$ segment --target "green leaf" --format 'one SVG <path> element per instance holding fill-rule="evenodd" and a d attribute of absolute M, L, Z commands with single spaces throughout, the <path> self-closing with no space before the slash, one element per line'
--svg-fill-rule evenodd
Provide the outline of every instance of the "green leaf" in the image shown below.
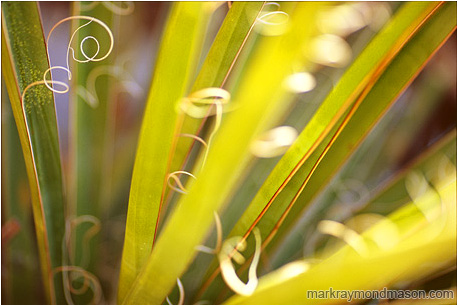
<path fill-rule="evenodd" d="M 170 162 L 169 158 L 173 149 L 175 138 L 175 128 L 178 118 L 176 107 L 179 100 L 187 94 L 186 92 L 201 43 L 202 33 L 210 11 L 208 7 L 211 3 L 186 2 L 174 3 L 167 23 L 157 61 L 151 88 L 141 130 L 132 180 L 123 253 L 118 295 L 118 302 L 124 301 L 129 289 L 148 258 L 150 254 L 154 239 L 163 195 L 164 185 Z"/>
<path fill-rule="evenodd" d="M 281 224 L 279 239 L 290 229 L 289 225 L 302 215 L 302 211 L 310 201 L 325 185 L 336 171 L 341 166 L 400 93 L 418 73 L 431 55 L 452 32 L 457 21 L 452 18 L 453 6 L 447 6 L 436 9 L 440 6 L 436 3 L 407 3 L 386 27 L 381 31 L 354 62 L 327 98 L 293 145 L 276 166 L 228 237 L 240 236 L 247 237 L 256 225 L 260 230 L 265 246 L 270 242 Z M 215 262 L 208 274 L 208 282 L 215 286 L 218 282 L 213 281 L 217 273 L 218 266 Z M 254 249 L 254 244 L 249 245 L 244 254 L 252 255 Z M 413 58 L 411 52 L 417 52 Z"/>
<path fill-rule="evenodd" d="M 428 117 L 434 113 L 434 109 L 441 107 L 441 102 L 450 88 L 450 82 L 437 77 L 438 69 L 437 61 L 446 62 L 447 49 L 445 44 L 433 58 L 408 89 L 408 93 L 393 107 L 389 111 L 380 121 L 345 165 L 320 194 L 312 203 L 305 214 L 296 220 L 289 228 L 288 233 L 281 238 L 276 236 L 264 251 L 269 253 L 269 266 L 277 268 L 286 263 L 303 255 L 305 250 L 311 252 L 310 246 L 317 245 L 317 239 L 316 227 L 320 220 L 326 217 L 338 220 L 345 217 L 350 212 L 361 208 L 361 204 L 375 193 L 380 191 L 380 183 L 385 189 L 387 181 L 391 182 L 390 172 L 394 175 L 407 166 L 400 163 L 400 158 L 404 161 L 404 156 L 421 131 L 421 127 L 428 124 Z M 420 151 L 421 156 L 410 162 L 408 168 L 424 169 L 425 158 L 430 163 L 440 163 L 430 155 L 446 154 L 452 161 L 456 160 L 456 153 L 452 153 L 456 146 L 456 131 L 453 131 L 438 141 L 424 152 Z M 386 196 L 375 204 L 368 207 L 362 211 L 386 215 L 405 203 L 400 200 L 407 195 L 402 183 L 399 188 L 394 188 L 393 192 L 383 192 Z M 342 206 L 346 207 L 346 213 L 342 213 Z M 449 38 L 446 44 L 452 43 Z"/>
<path fill-rule="evenodd" d="M 228 234 L 241 216 L 278 162 L 281 158 L 281 156 L 274 158 L 264 158 L 255 160 L 254 165 L 250 167 L 248 176 L 239 181 L 240 185 L 227 206 L 224 212 L 223 225 L 224 223 L 223 232 Z M 316 87 L 311 91 L 296 97 L 297 103 L 294 107 L 289 110 L 289 115 L 282 124 L 296 128 L 299 131 L 303 130 L 323 101 L 330 92 L 333 86 L 331 80 L 338 80 L 347 68 L 321 67 L 315 74 L 317 82 Z M 369 27 L 359 32 L 356 37 L 358 45 L 351 45 L 355 59 L 363 49 L 372 39 L 375 34 Z"/>
<path fill-rule="evenodd" d="M 382 182 L 378 183 L 376 188 L 367 186 L 371 193 L 364 195 L 360 194 L 361 198 L 356 205 L 358 214 L 377 214 L 385 216 L 389 214 L 409 202 L 410 198 L 406 188 L 406 176 L 411 172 L 428 173 L 448 160 L 452 162 L 456 162 L 456 130 L 449 133 L 415 159 L 406 167 L 397 171 L 391 176 Z M 270 243 L 266 249 L 269 253 L 271 260 L 270 264 L 275 268 L 292 260 L 295 253 L 303 254 L 304 244 L 304 240 L 313 239 L 313 237 L 303 237 L 304 233 L 312 233 L 316 236 L 316 229 L 320 220 L 326 218 L 326 213 L 332 210 L 335 204 L 340 205 L 341 200 L 337 198 L 334 190 L 331 185 L 328 191 L 323 192 L 324 198 L 313 204 L 317 211 L 308 212 L 307 218 L 301 219 L 299 224 L 294 224 L 293 228 L 285 239 L 275 239 Z M 362 144 L 367 148 L 362 152 L 357 152 L 351 159 L 341 174 L 339 179 L 345 182 L 345 178 L 355 179 L 355 172 L 358 167 L 371 165 L 365 163 L 370 157 L 369 155 L 374 154 L 371 150 L 367 150 L 370 146 L 374 146 L 374 142 L 381 139 L 379 134 L 388 131 L 386 125 L 392 122 L 387 120 L 383 126 L 377 126 L 377 134 L 371 142 Z M 371 180 L 364 176 L 356 178 L 367 184 Z M 367 201 L 367 203 L 360 203 L 363 201 Z M 346 218 L 349 216 L 344 216 L 341 218 Z"/>
<path fill-rule="evenodd" d="M 429 174 L 434 171 L 435 168 L 442 167 L 448 159 L 456 168 L 456 129 L 445 135 L 445 136 L 432 147 L 417 158 L 407 167 L 398 173 L 392 178 L 383 184 L 381 184 L 369 203 L 365 207 L 361 209 L 360 213 L 372 213 L 384 215 L 388 215 L 392 211 L 398 209 L 401 205 L 409 200 L 409 194 L 406 188 L 406 179 L 409 173 L 413 171 L 419 173 Z M 382 203 L 385 205 L 376 205 L 376 203 Z"/>
<path fill-rule="evenodd" d="M 243 235 L 252 228 L 260 216 L 269 206 L 272 202 L 285 185 L 287 186 L 279 195 L 288 199 L 292 198 L 303 182 L 314 169 L 324 154 L 329 149 L 328 144 L 332 144 L 332 136 L 337 135 L 339 125 L 344 127 L 344 119 L 348 120 L 351 105 L 355 111 L 359 105 L 354 104 L 356 99 L 365 89 L 366 93 L 371 87 L 364 88 L 361 84 L 369 85 L 370 76 L 377 77 L 374 73 L 379 69 L 384 69 L 380 65 L 386 62 L 391 53 L 398 51 L 400 46 L 415 28 L 410 22 L 422 23 L 424 18 L 433 8 L 429 3 L 419 5 L 412 5 L 412 10 L 408 7 L 398 14 L 385 31 L 377 36 L 348 70 L 334 89 L 327 98 L 291 148 L 279 162 L 229 236 Z M 385 107 L 391 100 L 380 100 L 379 107 Z M 296 173 L 299 178 L 290 182 L 289 181 Z M 296 188 L 290 187 L 293 183 Z M 373 112 L 373 117 L 378 113 Z M 388 43 L 387 37 L 391 38 Z M 373 123 L 373 119 L 368 121 Z M 290 196 L 285 196 L 286 192 Z M 281 211 L 285 210 L 277 207 Z M 392 94 L 396 94 L 395 90 Z"/>
<path fill-rule="evenodd" d="M 304 210 L 306 206 L 328 180 L 336 170 L 340 168 L 354 150 L 397 98 L 402 92 L 414 79 L 433 55 L 449 37 L 456 27 L 456 18 L 454 14 L 455 7 L 451 4 L 445 4 L 429 15 L 427 20 L 406 44 L 364 98 L 360 105 L 324 156 L 297 201 L 303 204 L 293 206 L 278 233 L 278 240 L 285 235 L 292 224 Z M 265 218 L 270 218 L 268 213 Z M 274 223 L 277 219 L 271 219 Z"/>
<path fill-rule="evenodd" d="M 234 2 L 231 7 L 214 41 L 196 80 L 191 91 L 196 91 L 208 87 L 223 87 L 233 65 L 237 59 L 238 55 L 243 47 L 246 40 L 250 34 L 257 17 L 265 2 Z"/>
<path fill-rule="evenodd" d="M 369 252 L 363 256 L 347 245 L 317 264 L 312 264 L 306 260 L 294 262 L 279 269 L 261 278 L 257 289 L 250 297 L 234 296 L 226 304 L 274 304 L 278 303 L 289 304 L 330 304 L 347 302 L 343 299 L 326 298 L 322 299 L 312 298 L 310 290 L 380 290 L 385 287 L 411 281 L 431 274 L 445 267 L 453 265 L 456 257 L 456 173 L 453 166 L 454 173 L 444 177 L 420 197 L 391 214 L 387 219 L 381 221 L 361 235 Z M 435 263 L 428 265 L 421 264 L 426 262 Z M 353 302 L 363 301 L 356 298 Z"/>
<path fill-rule="evenodd" d="M 2 72 L 9 95 L 22 147 L 28 175 L 31 192 L 33 212 L 38 243 L 44 285 L 48 301 L 52 303 L 64 303 L 61 272 L 55 275 L 53 269 L 62 266 L 62 242 L 64 235 L 64 203 L 57 127 L 53 97 L 53 93 L 42 84 L 31 87 L 27 91 L 23 102 L 21 97 L 26 87 L 35 82 L 43 80 L 43 75 L 49 66 L 37 4 L 33 2 L 16 3 L 12 2 L 2 2 Z"/>
<path fill-rule="evenodd" d="M 293 4 L 285 3 L 283 10 L 290 14 L 291 30 L 281 36 L 266 37 L 259 49 L 259 56 L 255 56 L 238 92 L 233 99 L 235 105 L 240 105 L 240 109 L 228 114 L 217 133 L 211 146 L 205 166 L 195 182 L 189 189 L 189 194 L 182 197 L 160 235 L 146 266 L 137 279 L 124 303 L 161 303 L 172 289 L 176 282 L 195 256 L 195 247 L 201 243 L 207 234 L 213 220 L 213 213 L 221 208 L 228 194 L 237 181 L 239 174 L 249 157 L 249 147 L 252 140 L 268 126 L 268 120 L 262 120 L 282 113 L 289 104 L 275 98 L 284 93 L 278 86 L 290 72 L 290 65 L 294 62 L 303 62 L 303 46 L 314 32 L 314 27 L 303 20 L 311 20 L 319 4 L 311 3 L 298 3 L 293 13 Z"/>
<path fill-rule="evenodd" d="M 223 22 L 206 57 L 198 76 L 192 88 L 192 92 L 209 87 L 225 87 L 226 80 L 232 73 L 233 68 L 236 62 L 238 63 L 240 53 L 244 50 L 246 42 L 252 34 L 252 29 L 257 18 L 265 2 L 234 2 L 232 5 Z M 183 166 L 187 160 L 187 157 L 194 143 L 191 138 L 180 137 L 178 142 L 170 169 L 174 171 L 179 170 L 183 170 Z M 196 134 L 200 131 L 200 126 L 204 123 L 202 119 L 185 116 L 183 122 L 180 133 L 183 134 Z M 186 282 L 185 277 L 181 280 L 186 287 L 186 291 L 190 294 L 191 286 L 199 284 L 196 280 L 196 274 L 194 273 L 190 282 Z M 167 189 L 165 199 L 170 195 L 170 189 Z M 202 259 L 207 262 L 207 258 Z"/>
<path fill-rule="evenodd" d="M 70 96 L 70 130 L 71 136 L 70 149 L 71 153 L 69 199 L 69 215 L 76 217 L 84 215 L 101 216 L 102 206 L 107 205 L 106 194 L 111 175 L 109 162 L 112 161 L 113 140 L 115 113 L 116 106 L 110 93 L 112 83 L 116 75 L 110 71 L 115 70 L 114 61 L 116 48 L 105 60 L 83 63 L 71 61 L 71 71 L 75 77 Z M 75 58 L 84 59 L 78 44 L 86 37 L 92 36 L 96 38 L 100 46 L 98 58 L 106 54 L 111 42 L 106 30 L 95 22 L 83 27 L 89 20 L 73 20 L 72 29 L 73 33 L 80 27 L 74 38 Z M 95 238 L 91 239 L 88 245 L 84 245 L 84 236 L 93 224 L 83 223 L 75 228 L 75 252 L 73 265 L 78 265 L 93 273 L 97 260 L 96 242 Z M 100 3 L 91 9 L 87 3 L 74 2 L 73 7 L 74 14 L 78 16 L 91 16 L 103 22 L 112 30 L 120 17 Z M 88 42 L 84 44 L 84 50 L 89 56 L 96 53 L 95 45 Z M 82 256 L 87 251 L 89 255 L 87 262 L 82 262 Z M 88 98 L 89 95 L 95 98 L 95 102 Z M 117 44 L 117 33 L 113 33 Z M 96 105 L 91 105 L 92 101 Z"/>
<path fill-rule="evenodd" d="M 35 234 L 33 230 L 31 200 L 26 170 L 20 142 L 13 116 L 11 107 L 6 88 L 3 83 L 2 86 L 2 173 L 2 220 L 6 221 L 2 225 L 2 255 L 5 261 L 4 274 L 1 279 L 6 286 L 4 292 L 2 287 L 3 302 L 9 304 L 22 304 L 45 303 L 40 271 L 35 268 L 39 265 L 38 252 L 36 245 Z M 24 291 L 30 293 L 25 295 Z"/>
<path fill-rule="evenodd" d="M 218 87 L 223 88 L 230 73 L 241 52 L 259 14 L 265 2 L 234 2 L 229 11 L 211 47 L 193 86 L 191 92 L 193 92 L 210 87 Z M 182 169 L 183 165 L 186 161 L 188 154 L 194 143 L 191 139 L 182 138 L 178 142 L 173 157 L 171 168 L 173 171 Z M 197 119 L 186 115 L 183 121 L 180 134 L 198 134 L 203 119 Z M 171 190 L 166 190 L 166 199 Z"/>

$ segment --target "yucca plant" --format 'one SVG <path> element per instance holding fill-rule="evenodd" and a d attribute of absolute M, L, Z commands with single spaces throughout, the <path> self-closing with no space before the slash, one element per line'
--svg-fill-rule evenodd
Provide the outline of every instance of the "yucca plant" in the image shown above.
<path fill-rule="evenodd" d="M 288 2 L 101 2 L 47 3 L 3 1 L 2 6 L 2 258 L 2 302 L 14 304 L 59 303 L 168 304 L 259 304 L 422 303 L 429 297 L 436 303 L 456 303 L 456 2 L 372 2 L 368 3 Z M 419 289 L 429 296 L 399 296 L 353 295 L 357 290 L 385 290 L 390 289 Z M 331 290 L 343 290 L 352 296 L 326 294 Z"/>

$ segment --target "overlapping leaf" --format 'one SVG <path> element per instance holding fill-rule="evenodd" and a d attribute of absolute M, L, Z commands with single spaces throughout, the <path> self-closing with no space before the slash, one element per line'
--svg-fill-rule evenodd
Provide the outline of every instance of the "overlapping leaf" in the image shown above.
<path fill-rule="evenodd" d="M 313 265 L 305 260 L 294 262 L 261 278 L 257 291 L 250 297 L 235 296 L 229 300 L 227 304 L 272 304 L 283 303 L 288 304 L 307 303 L 329 304 L 346 302 L 342 297 L 334 299 L 330 296 L 320 299 L 310 294 L 311 291 L 342 290 L 379 290 L 395 282 L 410 281 L 417 278 L 425 276 L 453 264 L 456 254 L 455 242 L 456 238 L 456 172 L 447 175 L 435 183 L 434 189 L 430 189 L 422 195 L 393 213 L 387 218 L 376 224 L 361 236 L 366 242 L 371 241 L 371 245 L 367 244 L 369 252 L 365 256 L 359 253 L 349 246 L 344 247 L 321 262 Z M 435 262 L 429 266 L 423 265 L 423 270 L 417 267 L 425 262 Z M 358 276 L 349 278 L 348 274 Z M 365 300 L 359 298 L 352 302 Z"/>
<path fill-rule="evenodd" d="M 200 45 L 203 30 L 208 17 L 209 10 L 204 10 L 208 3 L 174 3 L 165 30 L 155 69 L 151 90 L 149 95 L 140 136 L 132 180 L 121 270 L 118 297 L 119 302 L 124 301 L 129 289 L 148 258 L 150 254 L 154 239 L 163 196 L 164 185 L 170 162 L 169 157 L 173 151 L 174 144 L 175 128 L 178 118 L 176 107 L 177 102 L 186 95 L 186 91 Z"/>
<path fill-rule="evenodd" d="M 453 7 L 432 3 L 423 4 L 411 3 L 402 8 L 387 27 L 381 31 L 349 69 L 325 101 L 291 148 L 277 165 L 229 236 L 247 236 L 256 225 L 260 228 L 266 245 L 273 237 L 281 224 L 286 223 L 279 229 L 286 232 L 290 223 L 301 215 L 301 211 L 324 185 L 348 157 L 375 123 L 405 87 L 417 74 L 434 51 L 442 44 L 455 28 L 457 22 L 453 17 Z M 218 273 L 215 263 L 208 276 L 210 283 Z M 255 246 L 251 245 L 245 254 L 252 254 Z M 411 55 L 416 50 L 422 50 L 414 59 Z M 446 25 L 442 20 L 450 20 Z M 219 282 L 213 282 L 213 287 Z"/>
<path fill-rule="evenodd" d="M 290 72 L 290 63 L 295 60 L 302 59 L 303 43 L 306 43 L 314 29 L 303 23 L 303 20 L 310 20 L 319 4 L 309 3 L 298 3 L 296 9 L 292 12 L 293 5 L 285 5 L 284 10 L 290 14 L 291 30 L 284 35 L 266 38 L 259 50 L 273 50 L 268 53 L 263 52 L 250 64 L 256 67 L 244 76 L 246 81 L 241 83 L 240 96 L 234 95 L 234 104 L 241 108 L 228 115 L 218 132 L 210 149 L 205 166 L 196 181 L 189 189 L 189 193 L 181 199 L 162 232 L 144 269 L 134 284 L 133 289 L 125 301 L 127 303 L 159 303 L 165 298 L 195 255 L 195 248 L 205 237 L 213 220 L 213 215 L 222 205 L 226 196 L 236 182 L 239 174 L 249 156 L 248 151 L 251 140 L 266 127 L 266 119 L 279 113 L 288 106 L 275 99 L 279 85 Z"/>

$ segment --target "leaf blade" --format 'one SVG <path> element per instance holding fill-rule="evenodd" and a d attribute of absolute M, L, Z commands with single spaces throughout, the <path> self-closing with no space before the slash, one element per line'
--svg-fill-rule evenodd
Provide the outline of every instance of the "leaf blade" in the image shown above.
<path fill-rule="evenodd" d="M 256 21 L 258 15 L 263 6 L 263 2 L 234 2 L 223 22 L 194 83 L 191 91 L 193 92 L 210 87 L 218 87 L 223 88 L 228 77 L 244 46 L 246 41 L 249 36 Z M 188 155 L 194 144 L 194 142 L 179 141 L 175 150 L 171 167 L 172 170 L 176 170 L 181 169 L 186 162 Z M 205 121 L 188 116 L 186 116 L 183 121 L 181 129 L 181 134 L 197 135 Z M 167 198 L 169 191 L 167 191 L 165 198 Z"/>
<path fill-rule="evenodd" d="M 116 22 L 117 16 L 101 3 L 89 9 L 79 2 L 74 2 L 72 10 L 75 16 L 91 16 L 104 23 L 110 28 L 114 37 L 114 48 L 109 56 L 102 61 L 92 61 L 81 63 L 71 60 L 70 69 L 75 77 L 69 95 L 69 116 L 70 121 L 69 128 L 70 132 L 69 151 L 70 162 L 69 171 L 69 208 L 68 215 L 77 218 L 87 214 L 98 218 L 107 202 L 104 197 L 109 181 L 103 178 L 110 176 L 108 161 L 113 153 L 110 151 L 114 130 L 113 122 L 115 117 L 114 111 L 116 106 L 110 94 L 111 84 L 116 75 L 110 73 L 114 66 L 115 53 L 117 52 L 118 43 L 117 34 L 113 26 Z M 75 245 L 72 264 L 79 266 L 94 274 L 97 259 L 96 244 L 97 235 L 91 239 L 88 245 L 84 245 L 84 235 L 92 225 L 86 224 L 76 225 L 74 235 Z M 72 21 L 72 27 L 75 42 L 82 42 L 85 37 L 95 37 L 101 47 L 100 54 L 105 54 L 111 42 L 106 30 L 95 23 L 82 27 L 88 21 L 77 19 Z M 79 47 L 73 47 L 76 51 L 75 57 L 79 59 L 84 58 Z M 85 52 L 89 54 L 95 54 L 95 50 L 86 47 Z M 83 260 L 85 253 L 90 254 Z M 92 96 L 95 101 L 91 100 Z"/>
<path fill-rule="evenodd" d="M 42 85 L 28 91 L 23 102 L 22 95 L 26 87 L 34 82 L 42 80 L 44 71 L 49 67 L 37 4 L 31 3 L 2 3 L 2 47 L 2 71 L 11 101 L 13 111 L 21 142 L 32 194 L 32 204 L 44 283 L 47 297 L 50 302 L 64 303 L 62 283 L 62 275 L 55 277 L 53 269 L 62 265 L 62 242 L 64 234 L 64 201 L 57 126 L 52 92 Z"/>
<path fill-rule="evenodd" d="M 38 302 L 45 303 L 45 298 L 41 284 L 41 273 L 35 268 L 39 265 L 38 252 L 36 245 L 35 234 L 33 230 L 31 200 L 26 168 L 22 154 L 22 150 L 6 88 L 2 87 L 2 98 L 2 192 L 3 196 L 2 203 L 2 212 L 5 222 L 2 226 L 2 256 L 7 259 L 6 270 L 2 292 L 5 302 L 11 304 L 29 304 Z M 21 293 L 25 291 L 32 293 L 27 295 Z M 14 260 L 21 257 L 22 261 Z M 6 232 L 12 233 L 8 236 Z"/>
<path fill-rule="evenodd" d="M 120 278 L 118 294 L 118 301 L 122 302 L 150 253 L 154 238 L 156 234 L 157 224 L 163 194 L 164 182 L 168 169 L 170 152 L 173 145 L 175 132 L 175 125 L 178 120 L 178 114 L 176 110 L 176 102 L 185 95 L 195 56 L 200 42 L 198 38 L 207 17 L 204 7 L 205 3 L 175 3 L 173 7 L 166 28 L 159 53 L 152 85 L 141 130 L 132 180 Z"/>

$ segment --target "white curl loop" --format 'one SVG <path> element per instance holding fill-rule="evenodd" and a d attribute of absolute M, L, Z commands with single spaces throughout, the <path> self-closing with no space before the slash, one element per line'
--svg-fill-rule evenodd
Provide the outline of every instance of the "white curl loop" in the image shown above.
<path fill-rule="evenodd" d="M 179 106 L 182 111 L 188 115 L 195 118 L 204 118 L 216 114 L 210 112 L 209 108 L 213 105 L 224 105 L 228 103 L 231 96 L 229 92 L 221 88 L 209 87 L 195 92 L 186 97 L 181 100 Z"/>
<path fill-rule="evenodd" d="M 182 133 L 184 134 L 180 134 L 177 136 L 181 137 L 185 137 L 192 138 L 197 141 L 201 143 L 206 149 L 208 146 L 207 142 L 205 141 L 200 137 L 196 135 L 192 134 Z"/>
<path fill-rule="evenodd" d="M 68 68 L 60 66 L 54 66 L 50 68 L 49 68 L 44 72 L 43 76 L 43 80 L 44 84 L 47 88 L 53 92 L 58 93 L 66 93 L 70 90 L 68 84 L 62 82 L 56 81 L 48 80 L 47 75 L 48 73 L 51 74 L 52 70 L 56 70 L 58 69 L 66 71 L 64 72 L 70 73 L 70 71 Z M 56 88 L 51 87 L 52 84 L 60 85 L 65 89 L 60 90 L 54 89 Z"/>
<path fill-rule="evenodd" d="M 194 179 L 198 179 L 192 173 L 185 171 L 179 170 L 181 171 L 175 171 L 171 173 L 167 176 L 167 183 L 170 188 L 178 192 L 183 194 L 187 194 L 189 192 L 188 191 L 183 185 L 181 181 L 178 176 L 180 174 L 184 174 L 189 176 L 193 178 Z M 173 179 L 175 181 L 176 185 L 177 186 L 173 186 L 170 181 L 170 179 Z"/>
<path fill-rule="evenodd" d="M 276 2 L 267 2 L 266 4 L 265 2 L 264 8 L 268 6 L 272 6 L 276 7 L 276 10 L 279 10 L 280 8 L 280 4 Z"/>
<path fill-rule="evenodd" d="M 363 237 L 353 230 L 349 228 L 343 224 L 335 221 L 329 220 L 323 220 L 318 225 L 318 229 L 321 233 L 330 235 L 341 239 L 356 251 L 360 256 L 365 257 L 369 254 L 369 250 L 365 241 Z"/>
<path fill-rule="evenodd" d="M 96 58 L 100 51 L 100 45 L 97 39 L 93 36 L 88 36 L 84 38 L 83 38 L 81 42 L 80 43 L 80 48 L 81 54 L 85 57 L 87 61 L 92 61 Z M 93 40 L 96 43 L 97 49 L 93 56 L 91 57 L 90 57 L 85 53 L 84 48 L 84 43 L 89 39 Z M 76 59 L 74 59 L 80 62 L 87 62 L 85 61 L 80 61 Z"/>
<path fill-rule="evenodd" d="M 96 62 L 101 61 L 107 58 L 111 53 L 113 49 L 114 45 L 114 37 L 109 27 L 105 23 L 98 19 L 93 17 L 87 16 L 72 16 L 63 19 L 56 23 L 50 31 L 47 37 L 47 51 L 49 55 L 49 40 L 54 30 L 61 24 L 68 21 L 73 20 L 88 20 L 88 22 L 78 27 L 73 33 L 69 41 L 67 48 L 67 53 L 66 60 L 68 75 L 68 79 L 71 80 L 71 73 L 69 69 L 69 52 L 72 51 L 72 55 L 74 60 L 81 63 L 92 62 Z M 101 26 L 107 33 L 109 37 L 110 41 L 110 45 L 107 51 L 104 55 L 97 58 L 100 50 L 100 45 L 97 39 L 92 36 L 88 36 L 82 39 L 80 46 L 80 50 L 82 54 L 85 58 L 85 60 L 80 60 L 75 57 L 75 52 L 71 45 L 76 34 L 80 30 L 84 27 L 88 26 L 91 22 L 94 22 Z M 89 39 L 94 40 L 97 45 L 97 51 L 95 55 L 90 58 L 84 51 L 83 44 Z"/>
<path fill-rule="evenodd" d="M 63 273 L 64 292 L 65 298 L 68 304 L 73 305 L 74 303 L 72 295 L 81 295 L 87 292 L 90 287 L 93 293 L 93 297 L 90 303 L 95 304 L 100 303 L 102 296 L 102 292 L 100 283 L 96 276 L 82 268 L 88 264 L 89 256 L 87 249 L 90 239 L 96 235 L 100 230 L 100 220 L 94 216 L 90 215 L 83 215 L 66 221 L 64 238 L 62 242 L 62 260 L 63 266 L 57 267 L 54 269 L 54 273 Z M 71 246 L 71 242 L 72 230 L 82 223 L 90 223 L 93 225 L 84 233 L 82 244 L 82 257 L 80 266 L 73 264 L 74 256 L 72 256 L 72 252 L 75 248 Z M 79 288 L 75 288 L 73 285 L 74 281 L 83 277 L 83 285 Z"/>
<path fill-rule="evenodd" d="M 59 25 L 67 21 L 72 20 L 81 19 L 90 21 L 76 29 L 73 33 L 67 46 L 66 67 L 60 66 L 54 66 L 47 69 L 43 75 L 43 80 L 37 81 L 30 84 L 25 87 L 22 93 L 21 100 L 22 106 L 24 109 L 24 99 L 27 91 L 32 87 L 38 85 L 45 85 L 50 90 L 55 93 L 67 93 L 69 90 L 69 85 L 61 81 L 48 80 L 48 75 L 54 70 L 62 70 L 67 72 L 68 80 L 71 80 L 72 76 L 69 66 L 69 52 L 72 51 L 73 59 L 78 62 L 100 61 L 106 59 L 112 51 L 114 44 L 114 38 L 112 32 L 106 24 L 96 18 L 87 16 L 71 16 L 73 17 L 68 17 L 61 20 L 53 26 L 48 35 L 46 41 L 46 50 L 49 55 L 49 41 L 52 34 Z M 100 50 L 100 45 L 96 38 L 92 36 L 85 37 L 81 42 L 80 45 L 81 52 L 86 59 L 84 60 L 75 59 L 75 53 L 71 45 L 74 37 L 79 30 L 92 22 L 95 22 L 104 28 L 107 32 L 110 38 L 110 45 L 108 50 L 105 55 L 99 58 L 96 58 Z M 94 40 L 97 45 L 97 50 L 94 56 L 90 57 L 83 51 L 83 43 L 89 39 Z M 57 89 L 52 86 L 57 85 L 62 86 L 63 89 Z"/>
<path fill-rule="evenodd" d="M 202 138 L 195 135 L 183 134 L 184 136 L 191 137 L 201 142 L 206 147 L 201 166 L 201 170 L 204 167 L 208 154 L 211 143 L 221 124 L 223 112 L 223 106 L 229 103 L 231 96 L 229 92 L 221 88 L 211 87 L 196 91 L 185 98 L 181 99 L 178 105 L 179 110 L 192 117 L 197 118 L 205 118 L 212 115 L 215 115 L 215 122 L 211 133 L 206 143 Z M 172 187 L 174 190 L 179 191 L 178 190 Z M 178 192 L 183 193 L 182 190 Z M 212 106 L 216 106 L 213 109 Z"/>
<path fill-rule="evenodd" d="M 273 2 L 269 2 L 264 5 L 264 9 L 256 21 L 256 25 L 255 30 L 263 35 L 270 36 L 276 36 L 285 33 L 288 27 L 289 19 L 289 14 L 283 11 L 280 11 L 280 4 Z M 267 11 L 266 8 L 273 5 L 275 10 L 271 11 Z"/>
<path fill-rule="evenodd" d="M 262 15 L 257 19 L 258 22 L 263 24 L 270 25 L 282 25 L 287 23 L 289 18 L 289 16 L 286 12 L 280 11 L 275 11 L 273 12 L 269 12 Z M 268 21 L 272 16 L 284 16 L 282 21 L 278 22 L 274 22 Z"/>
<path fill-rule="evenodd" d="M 62 266 L 54 268 L 54 274 L 59 272 L 63 273 L 64 283 L 64 294 L 66 301 L 69 305 L 75 305 L 74 300 L 73 302 L 72 294 L 79 295 L 86 293 L 89 288 L 93 291 L 93 296 L 89 304 L 99 304 L 102 298 L 102 289 L 99 281 L 96 276 L 82 268 L 77 266 Z M 83 278 L 83 286 L 80 288 L 75 288 L 73 285 L 73 281 L 80 278 Z M 69 274 L 73 274 L 71 278 L 69 278 Z"/>
<path fill-rule="evenodd" d="M 259 262 L 261 250 L 261 236 L 258 228 L 254 228 L 253 232 L 256 242 L 256 246 L 254 256 L 248 272 L 248 281 L 246 284 L 241 281 L 236 272 L 231 260 L 233 258 L 238 264 L 243 264 L 245 260 L 243 256 L 237 251 L 239 250 L 243 251 L 246 247 L 246 241 L 241 237 L 234 237 L 229 239 L 223 244 L 221 252 L 217 255 L 220 263 L 221 273 L 227 285 L 235 292 L 241 295 L 248 296 L 252 294 L 258 285 L 258 279 L 256 273 L 257 266 Z"/>

